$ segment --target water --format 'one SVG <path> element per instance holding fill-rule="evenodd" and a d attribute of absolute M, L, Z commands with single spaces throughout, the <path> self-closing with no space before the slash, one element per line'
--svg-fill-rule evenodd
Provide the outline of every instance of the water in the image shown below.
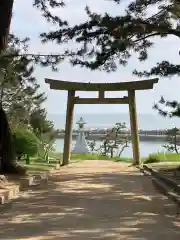
<path fill-rule="evenodd" d="M 147 157 L 149 154 L 158 152 L 159 151 L 164 151 L 163 147 L 161 146 L 165 143 L 157 142 L 140 142 L 140 152 L 142 157 Z M 54 148 L 55 146 L 56 151 L 61 152 L 63 152 L 64 142 L 64 140 L 62 139 L 57 139 Z M 121 156 L 128 157 L 132 158 L 132 146 L 133 145 L 129 144 L 129 147 L 124 150 Z M 72 141 L 72 148 L 74 147 L 75 143 L 75 141 Z M 100 144 L 100 142 L 97 142 L 97 148 Z"/>
<path fill-rule="evenodd" d="M 82 116 L 85 121 L 87 122 L 86 127 L 87 128 L 100 128 L 113 127 L 115 123 L 120 122 L 125 122 L 128 128 L 129 128 L 130 124 L 129 123 L 129 115 L 127 114 L 95 114 L 97 115 L 89 114 L 83 114 L 81 115 L 78 114 L 74 116 L 74 118 L 73 129 L 77 128 L 76 123 L 79 119 Z M 144 114 L 139 114 L 138 117 L 139 129 L 147 130 L 164 129 L 171 128 L 175 126 L 180 128 L 180 122 L 178 118 L 174 118 L 170 119 L 164 118 L 158 115 Z M 158 152 L 159 151 L 164 151 L 162 145 L 164 145 L 164 142 L 153 142 L 147 141 L 145 142 L 140 142 L 140 152 L 142 157 L 147 157 L 149 154 Z M 65 125 L 65 115 L 49 115 L 49 119 L 53 121 L 56 128 L 60 129 L 64 129 Z M 57 139 L 55 146 L 56 151 L 61 152 L 63 152 L 63 139 Z M 125 149 L 122 155 L 122 156 L 127 157 L 132 157 L 132 148 L 131 143 L 128 148 Z M 73 141 L 72 144 L 72 148 L 74 147 L 75 141 Z M 101 144 L 97 141 L 97 145 Z"/>

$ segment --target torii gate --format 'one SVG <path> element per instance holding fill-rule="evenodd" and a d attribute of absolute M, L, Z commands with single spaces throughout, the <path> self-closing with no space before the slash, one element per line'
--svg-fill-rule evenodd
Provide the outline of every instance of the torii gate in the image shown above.
<path fill-rule="evenodd" d="M 140 158 L 139 143 L 138 124 L 137 120 L 136 105 L 135 90 L 144 90 L 153 89 L 154 84 L 158 82 L 158 78 L 151 79 L 145 80 L 128 82 L 108 83 L 92 83 L 72 82 L 57 80 L 46 78 L 44 83 L 50 84 L 50 89 L 59 90 L 64 90 L 68 91 L 68 96 L 66 116 L 65 134 L 64 141 L 64 146 L 63 161 L 62 165 L 68 165 L 71 155 L 72 128 L 74 109 L 75 104 L 129 104 L 130 123 L 131 127 L 131 132 L 133 151 L 133 164 L 138 166 L 141 162 Z M 105 91 L 127 91 L 129 95 L 122 98 L 105 98 Z M 80 98 L 77 96 L 75 96 L 76 91 L 95 91 L 99 93 L 97 98 Z"/>

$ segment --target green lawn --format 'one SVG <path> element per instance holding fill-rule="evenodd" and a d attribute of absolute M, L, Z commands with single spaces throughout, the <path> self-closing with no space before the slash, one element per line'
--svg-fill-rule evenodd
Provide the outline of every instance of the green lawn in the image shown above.
<path fill-rule="evenodd" d="M 147 158 L 142 158 L 142 161 L 147 164 L 149 163 L 166 162 L 180 162 L 180 154 L 172 153 L 164 153 L 158 152 L 160 153 L 154 153 L 150 154 Z M 111 158 L 108 156 L 106 156 L 98 154 L 88 153 L 90 154 L 72 154 L 71 157 L 72 162 L 74 160 L 107 160 L 119 162 L 132 162 L 132 158 L 124 157 L 115 157 Z M 62 153 L 54 152 L 55 153 L 51 153 L 50 157 L 54 159 L 61 160 L 62 162 Z M 53 160 L 50 161 L 53 162 Z"/>
<path fill-rule="evenodd" d="M 142 162 L 146 164 L 148 164 L 155 167 L 156 166 L 160 168 L 160 167 L 171 168 L 180 165 L 180 154 L 172 153 L 153 153 L 155 154 L 151 154 L 146 158 L 142 158 Z M 55 165 L 59 163 L 59 161 L 62 162 L 62 153 L 60 153 L 54 152 L 50 154 L 50 164 L 46 163 L 41 159 L 36 158 L 32 158 L 29 165 L 25 164 L 22 160 L 21 164 L 26 167 L 27 167 L 28 171 L 48 171 L 52 169 Z M 92 160 L 105 160 L 119 162 L 132 162 L 132 158 L 120 157 L 116 157 L 110 158 L 109 156 L 105 156 L 98 154 L 94 154 L 88 153 L 90 154 L 72 154 L 71 157 L 71 162 L 79 161 Z"/>
<path fill-rule="evenodd" d="M 149 163 L 148 166 L 154 169 L 159 170 L 171 169 L 175 169 L 180 166 L 180 163 L 178 162 L 163 162 L 159 163 Z"/>
<path fill-rule="evenodd" d="M 25 167 L 26 167 L 27 171 L 30 172 L 45 172 L 49 171 L 55 167 L 56 165 L 56 163 L 48 163 L 50 164 L 46 163 L 40 162 L 41 161 L 37 159 L 36 161 L 34 160 L 29 163 L 31 164 L 26 164 L 26 163 L 22 161 L 20 164 Z"/>
<path fill-rule="evenodd" d="M 143 159 L 143 162 L 147 164 L 152 163 L 160 163 L 164 162 L 166 163 L 170 162 L 168 163 L 172 162 L 172 163 L 174 162 L 178 164 L 179 163 L 180 165 L 180 154 L 174 153 L 160 153 L 162 152 L 158 153 L 150 154 L 147 158 Z"/>
<path fill-rule="evenodd" d="M 109 156 L 105 156 L 100 154 L 88 153 L 90 154 L 72 154 L 71 157 L 72 162 L 74 160 L 80 160 L 78 161 L 87 160 L 107 160 L 119 162 L 121 161 L 124 162 L 132 162 L 132 159 L 131 158 L 121 157 L 116 157 L 110 158 Z M 52 153 L 51 152 L 50 157 L 54 158 L 58 160 L 61 159 L 62 161 L 62 153 L 60 153 L 54 152 L 56 153 Z"/>

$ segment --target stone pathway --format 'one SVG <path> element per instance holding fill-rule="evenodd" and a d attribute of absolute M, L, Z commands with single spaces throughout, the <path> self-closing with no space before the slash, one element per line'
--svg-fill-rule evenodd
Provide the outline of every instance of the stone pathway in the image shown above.
<path fill-rule="evenodd" d="M 26 192 L 10 206 L 0 208 L 0 239 L 3 240 L 70 240 L 91 240 L 95 239 L 104 240 L 180 240 L 180 218 L 176 216 L 177 211 L 177 207 L 155 190 L 149 177 L 141 175 L 137 170 L 125 164 L 103 161 L 86 161 L 81 163 L 75 163 L 63 168 L 55 173 L 50 178 L 50 182 L 46 190 L 34 191 L 30 191 Z"/>

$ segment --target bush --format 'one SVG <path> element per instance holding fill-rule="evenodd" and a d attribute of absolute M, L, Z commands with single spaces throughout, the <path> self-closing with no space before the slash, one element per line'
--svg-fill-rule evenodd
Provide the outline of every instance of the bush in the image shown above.
<path fill-rule="evenodd" d="M 32 157 L 37 154 L 39 145 L 39 141 L 35 134 L 29 130 L 27 129 L 17 129 L 15 133 L 13 135 L 13 142 L 17 157 L 20 160 L 23 156 L 27 156 L 27 160 L 30 157 Z"/>
<path fill-rule="evenodd" d="M 152 154 L 151 154 L 145 159 L 144 163 L 146 164 L 151 163 L 166 162 L 180 162 L 180 154 L 168 152 L 160 152 Z"/>
<path fill-rule="evenodd" d="M 151 163 L 157 163 L 161 161 L 160 156 L 159 158 L 158 154 L 151 154 L 145 159 L 144 163 L 146 164 Z"/>

